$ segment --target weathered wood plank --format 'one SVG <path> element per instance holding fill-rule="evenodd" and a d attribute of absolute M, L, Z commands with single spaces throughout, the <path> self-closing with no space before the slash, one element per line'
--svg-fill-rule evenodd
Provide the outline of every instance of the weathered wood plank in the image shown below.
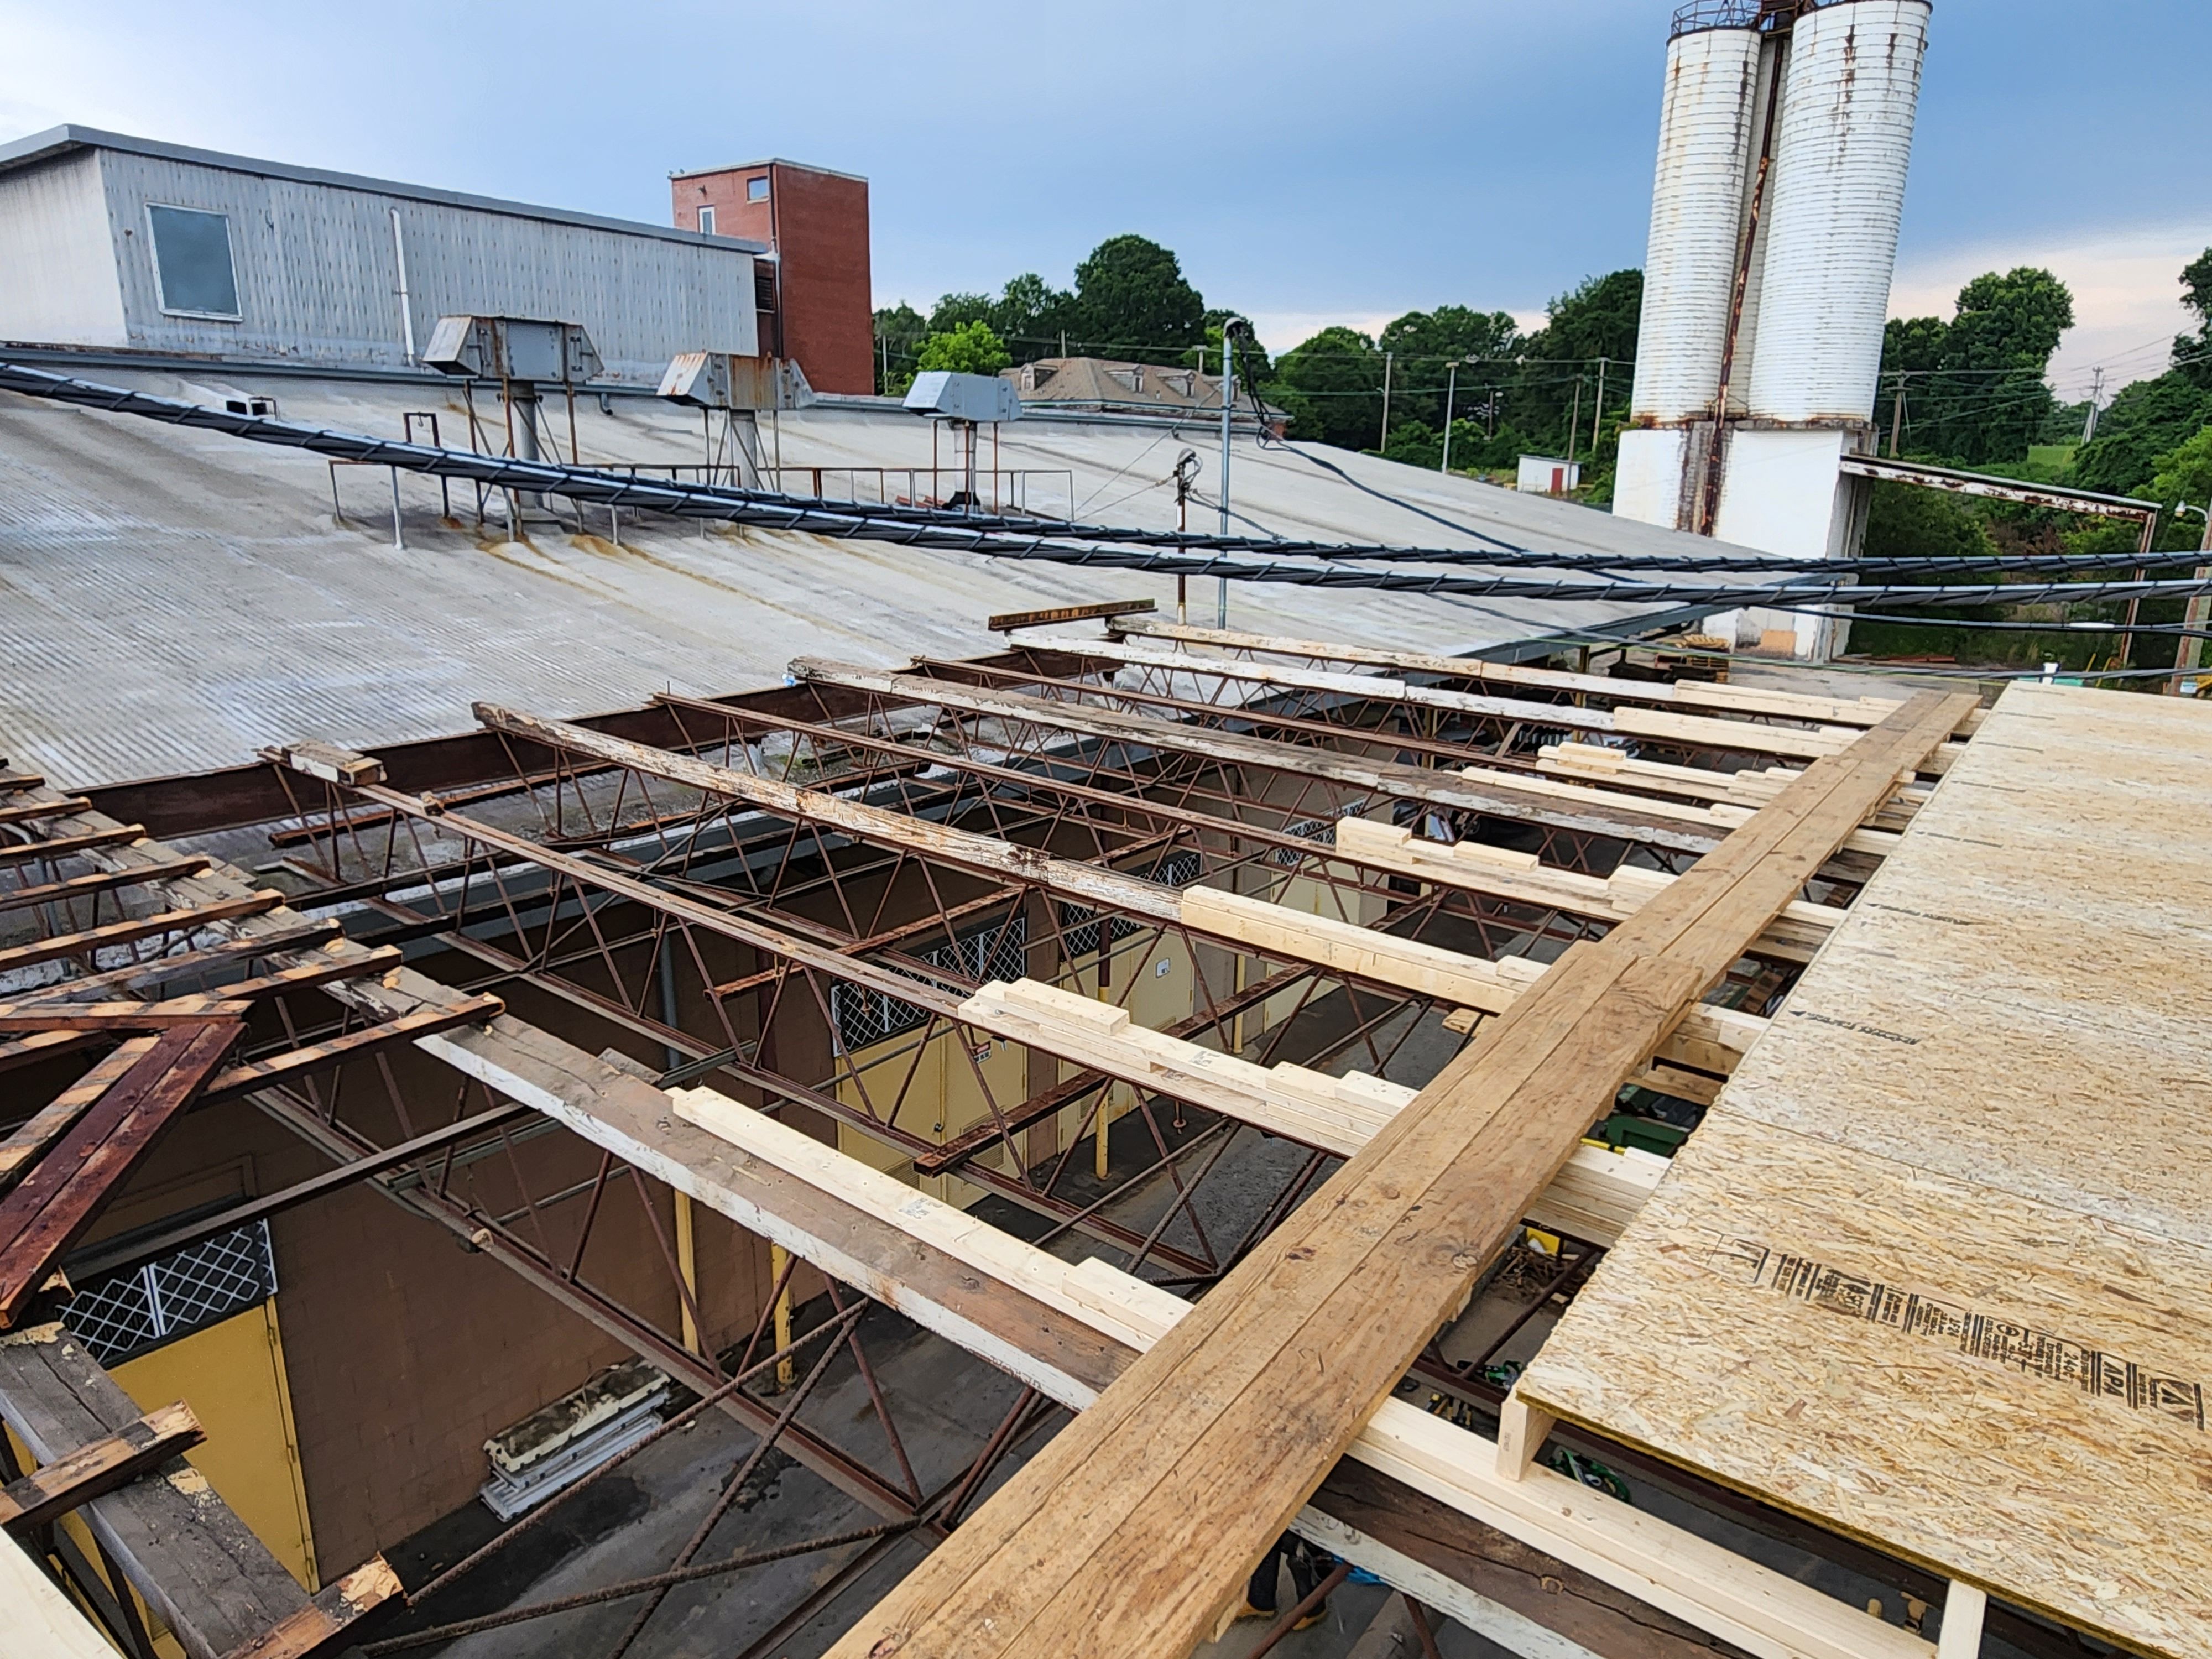
<path fill-rule="evenodd" d="M 119 988 L 145 994 L 177 980 L 193 977 L 279 951 L 308 949 L 331 942 L 341 931 L 336 921 L 322 921 L 276 929 L 252 939 L 228 940 L 207 948 L 173 952 L 57 981 L 16 999 L 21 1002 L 54 999 L 70 1000 L 93 1000 L 101 991 Z M 227 996 L 251 996 L 258 981 L 251 980 L 220 988 Z"/>
<path fill-rule="evenodd" d="M 141 824 L 121 824 L 28 842 L 0 842 L 0 867 L 77 855 L 89 850 L 145 839 L 145 830 Z"/>
<path fill-rule="evenodd" d="M 0 1188 L 11 1184 L 20 1171 L 32 1163 L 82 1115 L 154 1047 L 158 1039 L 151 1035 L 129 1038 L 25 1122 L 16 1127 L 0 1146 Z"/>
<path fill-rule="evenodd" d="M 0 824 L 21 823 L 66 816 L 89 810 L 91 803 L 88 798 L 79 796 L 66 796 L 52 799 L 0 806 Z"/>
<path fill-rule="evenodd" d="M 0 912 L 86 897 L 130 887 L 202 873 L 212 862 L 204 857 L 190 855 L 123 870 L 103 871 L 56 881 L 0 890 Z"/>
<path fill-rule="evenodd" d="M 340 1651 L 366 1639 L 380 1610 L 395 1610 L 404 1589 L 398 1575 L 380 1554 L 319 1592 L 309 1603 L 264 1633 L 234 1648 L 224 1659 L 313 1659 Z"/>
<path fill-rule="evenodd" d="M 163 1127 L 201 1092 L 222 1058 L 244 1031 L 236 1020 L 219 1020 L 171 1028 L 53 1144 L 0 1203 L 0 1323 L 12 1323 L 62 1255 L 93 1221 L 108 1195 L 149 1152 Z"/>
<path fill-rule="evenodd" d="M 248 1012 L 249 1004 L 222 995 L 193 995 L 165 1001 L 0 1002 L 0 1032 L 51 1030 L 143 1030 L 202 1024 L 210 1020 L 240 1019 Z"/>
<path fill-rule="evenodd" d="M 204 1431 L 188 1405 L 179 1401 L 143 1414 L 115 1432 L 79 1447 L 0 1489 L 0 1525 L 22 1534 L 123 1486 L 204 1441 Z"/>
<path fill-rule="evenodd" d="M 78 1511 L 191 1659 L 215 1659 L 287 1618 L 307 1601 L 305 1592 L 195 1471 L 180 1460 L 156 1474 L 99 1498 Z M 40 1462 L 58 1459 L 77 1446 L 120 1430 L 137 1418 L 141 1411 L 58 1323 L 0 1335 L 0 1416 Z"/>
<path fill-rule="evenodd" d="M 232 899 L 127 920 L 0 950 L 0 973 L 36 965 L 72 956 L 88 956 L 100 950 L 169 933 L 195 931 L 219 921 L 267 913 L 284 904 L 286 897 L 277 890 L 262 890 Z"/>
<path fill-rule="evenodd" d="M 1229 763 L 1327 780 L 1364 792 L 1530 822 L 1579 832 L 1701 853 L 1718 844 L 1728 827 L 1709 820 L 1703 826 L 1640 809 L 1567 799 L 1551 799 L 1502 786 L 1503 773 L 1473 779 L 1454 771 L 1366 759 L 1245 734 L 942 679 L 803 659 L 790 665 L 795 678 L 1156 749 L 1200 755 Z"/>

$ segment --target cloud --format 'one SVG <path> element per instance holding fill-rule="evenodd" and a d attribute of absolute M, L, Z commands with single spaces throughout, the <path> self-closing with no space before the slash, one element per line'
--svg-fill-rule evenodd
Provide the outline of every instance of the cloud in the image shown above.
<path fill-rule="evenodd" d="M 1891 289 L 1891 316 L 1951 315 L 1959 289 L 1976 275 L 2025 265 L 2049 269 L 2069 286 L 2074 295 L 2076 324 L 2063 337 L 2050 369 L 2052 384 L 2067 402 L 2087 397 L 2097 369 L 2103 368 L 2106 397 L 2133 380 L 2154 376 L 2166 368 L 2173 336 L 2194 329 L 2195 319 L 2181 304 L 2178 276 L 2182 266 L 2204 252 L 2212 235 L 2201 224 L 2143 226 L 2057 244 L 2026 237 L 1996 240 L 1901 259 Z"/>

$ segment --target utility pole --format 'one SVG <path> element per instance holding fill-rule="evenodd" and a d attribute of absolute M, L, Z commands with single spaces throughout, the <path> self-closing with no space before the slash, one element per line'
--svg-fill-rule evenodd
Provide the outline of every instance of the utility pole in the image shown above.
<path fill-rule="evenodd" d="M 1382 391 L 1381 432 L 1378 442 L 1378 449 L 1386 449 L 1389 421 L 1389 409 L 1395 353 L 1386 352 L 1385 380 Z"/>
<path fill-rule="evenodd" d="M 1456 369 L 1460 365 L 1460 360 L 1452 360 L 1449 365 L 1448 389 L 1440 473 L 1448 473 L 1451 443 L 1451 432 L 1455 391 Z"/>
<path fill-rule="evenodd" d="M 1592 436 L 1589 452 L 1594 462 L 1596 451 L 1600 445 L 1607 372 L 1609 360 L 1601 356 L 1598 361 L 1599 369 L 1595 404 L 1594 411 Z"/>
<path fill-rule="evenodd" d="M 1583 377 L 1578 374 L 1575 380 L 1574 398 L 1569 426 L 1569 440 L 1566 459 L 1571 465 L 1574 463 L 1576 445 L 1579 424 L 1579 404 Z"/>
<path fill-rule="evenodd" d="M 2187 599 L 2182 624 L 2187 632 L 2178 641 L 2174 672 L 2167 689 L 2170 695 L 2181 695 L 2184 678 L 2195 675 L 2203 651 L 2203 639 L 2191 635 L 2202 633 L 2212 614 L 2212 596 L 2202 592 Z M 2212 558 L 2212 503 L 2199 514 L 2205 520 L 2205 529 L 2199 550 Z M 2202 563 L 2194 571 L 2195 579 L 2202 583 L 2212 576 L 2212 563 Z M 2179 502 L 2174 509 L 2177 520 L 2185 514 L 2200 510 Z"/>
<path fill-rule="evenodd" d="M 1233 333 L 1241 325 L 1237 319 L 1224 317 L 1222 326 L 1223 360 L 1219 532 L 1225 539 L 1231 533 L 1231 418 L 1234 399 Z M 1226 629 L 1229 585 L 1225 576 L 1218 579 L 1216 629 Z"/>
<path fill-rule="evenodd" d="M 2101 391 L 2105 371 L 2100 367 L 2094 371 L 2093 387 L 2081 441 L 2086 445 L 2094 440 L 2099 416 Z"/>
<path fill-rule="evenodd" d="M 1897 372 L 1897 384 L 1893 403 L 1893 419 L 1889 446 L 1890 459 L 1899 459 L 1901 432 L 1902 410 L 1905 395 L 1905 372 L 1901 369 Z"/>

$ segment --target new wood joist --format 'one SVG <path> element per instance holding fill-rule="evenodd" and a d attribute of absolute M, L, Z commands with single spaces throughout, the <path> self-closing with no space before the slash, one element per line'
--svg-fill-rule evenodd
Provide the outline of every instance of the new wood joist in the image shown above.
<path fill-rule="evenodd" d="M 1078 1656 L 1185 1651 L 1207 1632 L 1250 1566 L 1315 1490 L 1611 1097 L 1697 999 L 1893 789 L 1961 723 L 1973 701 L 1929 695 L 1911 700 L 1840 755 L 1817 761 L 1738 834 L 1602 941 L 1574 948 L 1237 1268 L 831 1650 L 841 1658 L 1052 1652 Z"/>

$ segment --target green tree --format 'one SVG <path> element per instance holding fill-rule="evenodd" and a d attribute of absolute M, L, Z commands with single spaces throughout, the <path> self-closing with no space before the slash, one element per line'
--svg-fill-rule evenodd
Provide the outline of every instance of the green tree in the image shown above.
<path fill-rule="evenodd" d="M 2071 480 L 2081 487 L 2115 494 L 2136 495 L 2148 487 L 2158 468 L 2159 458 L 2184 443 L 2212 420 L 2212 392 L 2193 383 L 2184 368 L 2174 368 L 2154 378 L 2136 381 L 2124 388 L 2100 416 L 2096 438 L 2075 453 Z"/>
<path fill-rule="evenodd" d="M 1080 334 L 1081 322 L 1073 294 L 1054 288 L 1034 272 L 1018 275 L 1006 284 L 989 321 L 1002 337 L 1017 364 L 1062 355 L 1062 341 Z"/>
<path fill-rule="evenodd" d="M 1503 390 L 1504 411 L 1528 443 L 1544 449 L 1586 453 L 1590 429 L 1601 422 L 1597 403 L 1600 358 L 1605 359 L 1605 409 L 1619 412 L 1629 401 L 1644 288 L 1641 270 L 1626 269 L 1592 277 L 1550 303 L 1546 326 L 1522 342 L 1522 359 L 1513 380 Z"/>
<path fill-rule="evenodd" d="M 1522 345 L 1516 325 L 1510 314 L 1447 304 L 1430 312 L 1409 312 L 1387 325 L 1377 339 L 1377 347 L 1393 358 L 1393 436 L 1401 405 L 1408 418 L 1419 418 L 1437 434 L 1442 429 L 1453 362 L 1466 363 L 1457 377 L 1461 391 L 1469 398 L 1510 366 Z"/>
<path fill-rule="evenodd" d="M 2071 296 L 2065 285 L 2047 270 L 2021 266 L 2006 273 L 1985 273 L 1961 288 L 1950 320 L 1933 317 L 1892 320 L 1885 329 L 1881 383 L 1874 415 L 1877 422 L 1899 426 L 1907 452 L 1970 467 L 2016 466 L 2027 459 L 2029 447 L 2045 441 L 2058 408 L 2045 380 L 2050 358 L 2075 318 Z"/>
<path fill-rule="evenodd" d="M 1204 340 L 1205 305 L 1198 291 L 1185 279 L 1174 252 L 1139 234 L 1121 234 L 1102 242 L 1076 267 L 1074 303 L 1087 353 L 1137 362 L 1174 364 Z"/>
<path fill-rule="evenodd" d="M 916 366 L 919 372 L 943 371 L 992 375 L 1010 366 L 1012 360 L 1005 345 L 988 323 L 978 319 L 929 336 L 920 349 Z"/>
<path fill-rule="evenodd" d="M 1262 389 L 1262 395 L 1292 415 L 1292 436 L 1355 450 L 1372 447 L 1380 441 L 1383 361 L 1372 338 L 1348 327 L 1332 325 L 1283 355 L 1275 366 L 1275 380 Z"/>
<path fill-rule="evenodd" d="M 2181 503 L 2199 510 L 2212 506 L 2212 423 L 2159 459 L 2148 497 L 2170 509 Z M 2176 515 L 2190 539 L 2181 539 L 2181 545 L 2188 546 L 2204 534 L 2203 520 Z"/>
<path fill-rule="evenodd" d="M 2212 247 L 2183 269 L 2179 278 L 2184 289 L 2184 303 L 2199 317 L 2198 331 L 2177 337 L 2172 350 L 2172 368 L 2194 385 L 2212 392 Z"/>
<path fill-rule="evenodd" d="M 929 332 L 927 320 L 909 304 L 902 301 L 894 307 L 875 310 L 874 332 L 877 342 L 876 389 L 879 395 L 902 395 L 912 380 L 916 352 Z"/>

